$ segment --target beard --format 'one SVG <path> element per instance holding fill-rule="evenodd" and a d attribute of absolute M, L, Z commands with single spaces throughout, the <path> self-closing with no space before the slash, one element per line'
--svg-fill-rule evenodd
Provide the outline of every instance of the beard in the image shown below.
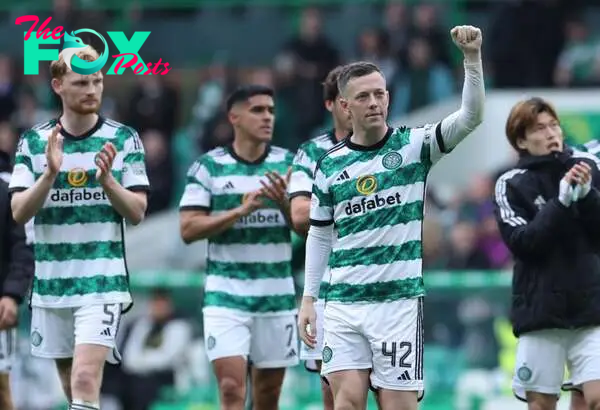
<path fill-rule="evenodd" d="M 78 103 L 70 104 L 69 103 L 68 108 L 72 111 L 80 115 L 84 115 L 95 114 L 99 112 L 101 104 L 99 100 L 94 105 L 88 104 Z"/>

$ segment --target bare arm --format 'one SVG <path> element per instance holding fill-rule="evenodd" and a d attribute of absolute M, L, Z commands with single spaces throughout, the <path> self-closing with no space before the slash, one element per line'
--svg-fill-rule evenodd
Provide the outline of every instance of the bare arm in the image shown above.
<path fill-rule="evenodd" d="M 42 175 L 31 187 L 23 191 L 13 193 L 11 201 L 11 207 L 14 220 L 19 224 L 25 224 L 41 209 L 55 181 L 56 175 L 46 170 Z"/>
<path fill-rule="evenodd" d="M 144 218 L 147 207 L 147 193 L 140 191 L 132 191 L 124 187 L 120 184 L 112 177 L 108 177 L 102 185 L 105 192 L 114 209 L 124 218 L 133 225 L 139 224 Z"/>
<path fill-rule="evenodd" d="M 238 207 L 220 214 L 212 215 L 208 214 L 208 211 L 200 210 L 184 210 L 180 212 L 180 231 L 183 241 L 187 244 L 214 236 L 233 227 L 243 214 Z"/>
<path fill-rule="evenodd" d="M 248 194 L 243 204 L 233 209 L 212 216 L 207 209 L 186 209 L 186 206 L 180 208 L 180 233 L 183 240 L 186 244 L 211 237 L 232 228 L 241 217 L 248 215 L 264 205 L 259 198 L 260 192 L 253 192 Z M 189 205 L 188 208 L 193 208 Z"/>
<path fill-rule="evenodd" d="M 310 225 L 309 219 L 310 209 L 310 197 L 304 196 L 296 196 L 291 199 L 291 217 L 294 228 L 295 231 L 303 236 L 307 236 Z"/>

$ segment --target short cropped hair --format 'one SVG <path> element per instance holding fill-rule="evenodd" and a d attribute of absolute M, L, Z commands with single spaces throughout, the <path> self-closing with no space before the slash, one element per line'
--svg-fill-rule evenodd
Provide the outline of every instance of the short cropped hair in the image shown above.
<path fill-rule="evenodd" d="M 505 130 L 507 138 L 510 144 L 516 151 L 521 151 L 517 144 L 519 140 L 525 139 L 527 129 L 535 125 L 538 115 L 542 113 L 546 113 L 553 117 L 555 120 L 559 121 L 557 113 L 553 105 L 547 101 L 539 97 L 535 97 L 517 103 L 511 110 L 507 120 Z"/>
<path fill-rule="evenodd" d="M 339 95 L 338 79 L 344 67 L 342 66 L 337 66 L 329 72 L 322 84 L 323 88 L 323 100 L 334 102 Z"/>
<path fill-rule="evenodd" d="M 344 94 L 347 85 L 352 79 L 369 75 L 375 72 L 380 73 L 383 77 L 383 73 L 380 68 L 376 65 L 372 63 L 368 62 L 361 61 L 348 64 L 349 65 L 344 66 L 339 76 L 337 81 L 339 93 Z"/>
<path fill-rule="evenodd" d="M 232 92 L 227 99 L 226 104 L 226 108 L 228 112 L 230 111 L 233 106 L 237 104 L 243 102 L 247 102 L 251 98 L 258 95 L 265 95 L 273 97 L 274 93 L 273 89 L 269 87 L 261 85 L 245 85 L 239 87 Z"/>
<path fill-rule="evenodd" d="M 51 62 L 50 65 L 50 69 L 51 79 L 60 79 L 67 74 L 68 68 L 65 61 L 63 51 L 59 55 L 59 59 Z M 75 54 L 77 56 L 81 59 L 85 61 L 95 61 L 99 57 L 99 53 L 93 47 L 88 45 Z"/>

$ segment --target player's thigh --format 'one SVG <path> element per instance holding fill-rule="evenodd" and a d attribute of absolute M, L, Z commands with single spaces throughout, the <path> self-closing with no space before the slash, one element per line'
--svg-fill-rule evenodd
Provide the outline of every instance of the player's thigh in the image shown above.
<path fill-rule="evenodd" d="M 100 304 L 84 306 L 74 309 L 75 353 L 73 367 L 77 369 L 77 363 L 81 363 L 81 359 L 76 356 L 86 356 L 86 361 L 92 361 L 103 367 L 105 361 L 115 364 L 120 363 L 121 357 L 117 349 L 116 343 L 116 339 L 119 328 L 122 313 L 120 304 Z"/>
<path fill-rule="evenodd" d="M 582 391 L 580 391 L 575 389 L 570 391 L 570 406 L 569 410 L 588 410 L 589 407 L 588 407 Z"/>
<path fill-rule="evenodd" d="M 595 328 L 581 329 L 575 331 L 567 350 L 567 361 L 569 366 L 570 380 L 573 386 L 580 386 L 584 383 L 596 380 L 600 380 L 600 326 Z"/>
<path fill-rule="evenodd" d="M 322 355 L 322 363 L 321 374 L 328 379 L 330 374 L 337 372 L 349 370 L 364 370 L 372 368 L 372 353 L 368 342 L 361 329 L 362 322 L 369 319 L 365 316 L 366 312 L 363 306 L 354 306 L 342 304 L 327 303 L 324 314 L 324 337 Z"/>
<path fill-rule="evenodd" d="M 216 313 L 204 314 L 204 328 L 205 348 L 207 353 L 208 359 L 212 362 L 216 360 L 231 357 L 241 357 L 246 361 L 250 353 L 251 333 L 252 317 L 240 315 L 230 312 L 224 312 L 222 313 Z"/>
<path fill-rule="evenodd" d="M 295 315 L 283 315 L 281 316 L 255 317 L 251 329 L 251 337 L 250 358 L 252 366 L 258 369 L 270 369 L 291 367 L 297 365 L 299 361 L 298 356 L 299 342 Z"/>
<path fill-rule="evenodd" d="M 45 308 L 33 306 L 32 309 L 30 342 L 31 340 L 31 352 L 33 356 L 50 359 L 65 359 L 73 357 L 74 341 L 74 314 L 72 308 L 58 309 Z"/>
<path fill-rule="evenodd" d="M 516 397 L 524 401 L 528 400 L 528 392 L 530 397 L 542 395 L 559 396 L 564 377 L 567 356 L 566 345 L 568 341 L 568 331 L 555 329 L 530 332 L 520 336 L 518 340 L 514 375 L 513 380 L 513 391 Z"/>
<path fill-rule="evenodd" d="M 328 382 L 332 392 L 334 404 L 336 408 L 351 409 L 355 410 L 362 409 L 366 409 L 366 405 L 369 388 L 369 369 L 356 369 L 354 370 L 342 370 L 333 372 L 328 375 Z"/>
<path fill-rule="evenodd" d="M 375 389 L 409 392 L 413 393 L 403 394 L 387 393 L 380 396 L 381 401 L 392 400 L 397 396 L 408 398 L 412 401 L 413 396 L 416 404 L 417 397 L 422 397 L 424 389 L 423 352 L 423 298 L 415 298 L 374 305 L 370 313 L 373 319 L 366 324 L 368 337 L 373 356 L 373 370 L 371 374 L 371 385 Z"/>
<path fill-rule="evenodd" d="M 322 359 L 322 353 L 324 336 L 323 327 L 324 318 L 323 317 L 325 304 L 323 300 L 319 300 L 315 303 L 316 319 L 316 326 L 317 338 L 315 347 L 311 348 L 301 341 L 300 346 L 300 359 L 307 361 L 306 366 L 307 370 L 311 371 L 315 371 L 315 366 L 314 362 Z"/>
<path fill-rule="evenodd" d="M 568 349 L 567 355 L 572 385 L 582 390 L 589 406 L 600 406 L 600 327 L 593 327 L 595 328 L 580 329 L 575 332 Z"/>
<path fill-rule="evenodd" d="M 17 331 L 15 327 L 10 329 L 2 330 L 0 332 L 0 374 L 8 374 L 13 366 L 15 360 L 17 341 Z"/>

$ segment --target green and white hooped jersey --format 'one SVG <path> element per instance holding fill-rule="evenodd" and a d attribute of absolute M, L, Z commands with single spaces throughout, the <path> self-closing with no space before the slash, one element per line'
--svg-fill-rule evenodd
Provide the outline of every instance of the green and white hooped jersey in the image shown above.
<path fill-rule="evenodd" d="M 311 224 L 318 226 L 334 225 L 334 235 L 332 251 L 329 261 L 331 279 L 327 297 L 327 302 L 354 303 L 378 303 L 422 296 L 425 292 L 422 275 L 422 230 L 426 179 L 432 164 L 431 145 L 435 140 L 436 124 L 415 128 L 390 128 L 384 139 L 374 146 L 368 147 L 358 146 L 347 139 L 333 147 L 317 164 L 311 200 Z"/>
<path fill-rule="evenodd" d="M 130 190 L 148 191 L 149 184 L 146 172 L 144 149 L 138 135 L 133 129 L 111 120 L 100 117 L 95 127 L 83 136 L 73 137 L 63 130 L 63 160 L 60 171 L 42 207 L 34 217 L 35 251 L 35 277 L 33 283 L 31 301 L 32 306 L 55 308 L 78 307 L 93 304 L 132 303 L 124 247 L 124 219 L 113 208 L 105 192 L 95 177 L 97 167 L 94 159 L 106 142 L 112 142 L 118 151 L 111 170 L 117 181 Z M 23 134 L 19 142 L 10 187 L 11 191 L 21 191 L 31 187 L 43 173 L 47 163 L 45 153 L 48 138 L 57 122 L 53 120 L 34 127 Z"/>
<path fill-rule="evenodd" d="M 300 146 L 294 158 L 292 169 L 292 173 L 288 189 L 290 199 L 299 196 L 311 197 L 315 169 L 318 161 L 325 153 L 338 143 L 335 136 L 335 130 L 329 132 L 311 139 Z M 329 283 L 329 275 L 326 275 L 321 283 L 319 294 L 319 299 L 325 299 Z"/>
<path fill-rule="evenodd" d="M 233 227 L 208 239 L 208 248 L 204 303 L 204 313 L 226 310 L 248 315 L 279 315 L 296 314 L 296 304 L 291 262 L 292 257 L 291 232 L 284 215 L 273 202 L 263 198 L 264 207 L 237 221 Z M 283 177 L 292 164 L 293 154 L 282 148 L 270 146 L 259 160 L 251 163 L 237 156 L 231 147 L 217 148 L 201 156 L 189 169 L 184 193 L 180 202 L 180 210 L 204 210 L 216 215 L 235 209 L 242 203 L 244 195 L 262 188 L 261 180 L 268 182 L 265 172 L 276 171 Z"/>

